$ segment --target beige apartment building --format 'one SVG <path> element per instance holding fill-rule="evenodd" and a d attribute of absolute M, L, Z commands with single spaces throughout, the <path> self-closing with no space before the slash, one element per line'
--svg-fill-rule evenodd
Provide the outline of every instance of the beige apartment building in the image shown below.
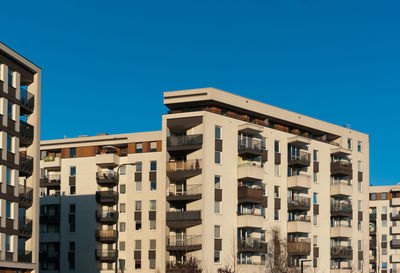
<path fill-rule="evenodd" d="M 0 170 L 0 272 L 38 272 L 38 255 L 39 221 L 38 217 L 39 203 L 39 178 L 40 126 L 40 111 L 41 69 L 0 42 L 0 116 L 1 120 L 0 139 L 0 153 L 1 157 Z"/>
<path fill-rule="evenodd" d="M 272 230 L 277 230 L 284 240 L 290 267 L 300 270 L 302 262 L 306 272 L 367 272 L 369 268 L 369 217 L 368 213 L 369 183 L 369 135 L 212 88 L 164 92 L 164 103 L 170 111 L 162 117 L 162 130 L 157 132 L 98 136 L 46 141 L 41 142 L 41 212 L 40 266 L 42 272 L 114 272 L 116 252 L 124 272 L 182 272 L 178 267 L 192 256 L 200 260 L 202 272 L 215 272 L 226 265 L 234 267 L 237 272 L 268 272 L 269 264 L 274 258 L 273 247 L 270 243 Z"/>
<path fill-rule="evenodd" d="M 370 244 L 369 242 L 370 254 L 369 258 L 370 264 L 370 272 L 383 273 L 393 273 L 400 272 L 400 189 L 400 185 L 394 185 L 392 186 L 374 186 L 370 187 L 370 219 Z"/>

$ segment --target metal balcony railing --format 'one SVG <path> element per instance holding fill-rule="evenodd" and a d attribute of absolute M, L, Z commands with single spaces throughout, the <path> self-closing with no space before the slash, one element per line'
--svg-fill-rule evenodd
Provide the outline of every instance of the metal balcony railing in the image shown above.
<path fill-rule="evenodd" d="M 167 163 L 167 172 L 177 172 L 190 171 L 201 170 L 202 168 L 202 160 L 200 159 L 191 159 L 193 160 L 181 161 L 171 161 Z"/>
<path fill-rule="evenodd" d="M 178 188 L 175 184 L 171 184 L 169 187 L 169 193 L 168 195 L 182 196 L 193 195 L 197 195 L 202 193 L 202 185 L 200 184 L 194 184 L 182 186 L 182 187 L 178 189 Z"/>
<path fill-rule="evenodd" d="M 200 235 L 177 235 L 173 236 L 168 236 L 167 239 L 167 246 L 170 247 L 177 247 L 190 246 L 194 246 L 201 245 L 202 243 L 202 236 Z"/>
<path fill-rule="evenodd" d="M 20 88 L 20 100 L 22 105 L 26 107 L 32 111 L 34 108 L 34 95 L 23 88 Z"/>
<path fill-rule="evenodd" d="M 187 146 L 191 146 L 202 145 L 203 141 L 203 135 L 201 134 L 196 134 L 194 135 L 172 136 L 167 137 L 167 147 Z"/>

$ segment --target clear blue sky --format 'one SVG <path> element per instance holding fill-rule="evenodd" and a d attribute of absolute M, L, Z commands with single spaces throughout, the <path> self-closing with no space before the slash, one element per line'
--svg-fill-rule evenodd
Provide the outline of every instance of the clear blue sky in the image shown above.
<path fill-rule="evenodd" d="M 340 125 L 350 124 L 351 128 L 370 134 L 371 156 L 371 183 L 375 185 L 400 183 L 400 174 L 397 170 L 398 158 L 388 145 L 397 145 L 396 137 L 400 135 L 399 87 L 400 43 L 400 1 L 265 1 L 189 1 L 7 1 L 2 4 L 2 17 L 1 41 L 43 68 L 42 87 L 42 139 L 73 137 L 84 134 L 93 135 L 100 132 L 117 133 L 157 130 L 161 129 L 161 116 L 166 110 L 162 103 L 162 91 L 211 86 Z"/>

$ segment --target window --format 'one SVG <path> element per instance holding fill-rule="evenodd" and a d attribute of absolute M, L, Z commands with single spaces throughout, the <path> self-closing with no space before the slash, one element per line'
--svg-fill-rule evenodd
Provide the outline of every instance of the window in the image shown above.
<path fill-rule="evenodd" d="M 279 186 L 274 186 L 274 196 L 275 198 L 279 198 L 280 194 L 279 196 Z"/>
<path fill-rule="evenodd" d="M 150 230 L 156 230 L 156 220 L 149 220 L 150 226 Z"/>
<path fill-rule="evenodd" d="M 386 220 L 382 220 L 381 223 L 382 223 L 382 227 L 387 227 L 387 221 Z"/>
<path fill-rule="evenodd" d="M 274 149 L 276 153 L 279 153 L 280 152 L 280 148 L 279 145 L 280 147 L 279 143 L 280 145 L 279 141 L 276 141 L 275 139 L 274 145 Z"/>
<path fill-rule="evenodd" d="M 382 206 L 382 214 L 387 214 L 387 207 L 386 206 Z"/>
<path fill-rule="evenodd" d="M 221 238 L 221 232 L 220 227 L 219 225 L 215 225 L 214 228 L 214 238 L 217 239 Z"/>
<path fill-rule="evenodd" d="M 388 235 L 384 234 L 382 236 L 382 242 L 386 242 L 387 240 L 387 236 Z"/>
<path fill-rule="evenodd" d="M 156 268 L 156 264 L 155 261 L 157 260 L 153 259 L 149 259 L 149 269 L 155 269 Z"/>
<path fill-rule="evenodd" d="M 120 241 L 119 244 L 119 250 L 121 251 L 125 251 L 125 241 Z"/>
<path fill-rule="evenodd" d="M 217 126 L 215 126 L 215 138 L 217 139 L 221 139 L 221 127 Z"/>
<path fill-rule="evenodd" d="M 76 176 L 76 167 L 74 166 L 70 166 L 70 176 L 72 177 Z"/>
<path fill-rule="evenodd" d="M 142 201 L 138 200 L 139 201 L 135 201 L 135 211 L 141 211 L 142 205 Z"/>
<path fill-rule="evenodd" d="M 220 263 L 220 251 L 214 251 L 214 263 Z"/>
<path fill-rule="evenodd" d="M 157 169 L 157 161 L 151 161 L 150 164 L 150 171 L 156 171 Z"/>
<path fill-rule="evenodd" d="M 70 204 L 69 207 L 69 213 L 68 217 L 69 227 L 69 232 L 75 232 L 75 223 L 76 205 L 74 204 Z"/>
<path fill-rule="evenodd" d="M 275 209 L 274 212 L 274 220 L 279 220 L 279 210 Z"/>
<path fill-rule="evenodd" d="M 318 242 L 318 236 L 315 236 L 314 234 L 313 239 L 313 246 L 317 246 Z"/>
<path fill-rule="evenodd" d="M 7 185 L 11 185 L 12 183 L 11 184 L 12 180 L 12 170 L 9 168 L 5 169 L 7 170 L 6 173 L 6 183 Z"/>
<path fill-rule="evenodd" d="M 7 150 L 8 152 L 12 152 L 13 148 L 12 150 L 12 137 L 11 135 L 7 135 Z"/>
<path fill-rule="evenodd" d="M 280 165 L 279 164 L 275 164 L 274 167 L 274 175 L 276 176 L 280 176 Z"/>
<path fill-rule="evenodd" d="M 361 231 L 362 227 L 361 225 L 361 221 L 358 221 L 358 226 L 357 224 L 358 228 L 358 231 Z"/>
<path fill-rule="evenodd" d="M 317 172 L 313 172 L 313 182 L 316 183 L 318 182 L 318 173 Z"/>
<path fill-rule="evenodd" d="M 362 192 L 362 182 L 360 181 L 358 181 L 357 185 L 359 193 L 360 192 Z"/>
<path fill-rule="evenodd" d="M 9 119 L 13 119 L 13 104 L 9 102 L 8 103 L 8 117 Z"/>
<path fill-rule="evenodd" d="M 362 211 L 362 201 L 360 200 L 358 200 L 358 211 Z"/>
<path fill-rule="evenodd" d="M 125 232 L 126 230 L 126 223 L 124 222 L 120 222 L 120 232 Z"/>
<path fill-rule="evenodd" d="M 358 161 L 358 172 L 362 172 L 362 162 L 360 161 Z"/>
<path fill-rule="evenodd" d="M 317 215 L 313 215 L 313 225 L 316 225 L 314 226 L 318 225 L 318 219 Z"/>
<path fill-rule="evenodd" d="M 139 161 L 136 165 L 136 172 L 142 172 L 142 163 L 140 162 Z"/>
<path fill-rule="evenodd" d="M 126 175 L 126 165 L 122 165 L 124 166 L 121 166 L 120 171 L 120 175 Z"/>
<path fill-rule="evenodd" d="M 221 189 L 221 177 L 219 176 L 215 176 L 214 179 L 214 185 L 215 189 Z"/>
<path fill-rule="evenodd" d="M 141 230 L 142 228 L 142 224 L 141 220 L 136 220 L 135 223 L 135 230 Z"/>
<path fill-rule="evenodd" d="M 135 250 L 141 250 L 141 240 L 135 240 Z"/>
<path fill-rule="evenodd" d="M 135 190 L 138 192 L 142 191 L 142 182 L 140 181 L 136 181 L 135 184 Z"/>
<path fill-rule="evenodd" d="M 318 204 L 318 194 L 317 193 L 313 193 L 313 204 Z"/>
<path fill-rule="evenodd" d="M 69 212 L 70 213 L 71 213 L 75 214 L 76 212 L 76 205 L 74 204 L 70 204 L 69 209 L 70 207 Z"/>
<path fill-rule="evenodd" d="M 313 268 L 317 268 L 318 266 L 318 258 L 315 258 L 314 256 L 313 261 Z"/>
<path fill-rule="evenodd" d="M 382 262 L 382 269 L 387 269 L 387 262 Z"/>
<path fill-rule="evenodd" d="M 15 72 L 11 69 L 9 67 L 8 72 L 8 85 L 15 87 L 14 86 L 14 80 Z"/>
<path fill-rule="evenodd" d="M 156 210 L 156 200 L 150 200 L 150 206 L 149 210 L 154 211 Z"/>
<path fill-rule="evenodd" d="M 214 204 L 214 212 L 218 214 L 221 213 L 221 202 L 219 201 L 215 201 Z"/>
<path fill-rule="evenodd" d="M 318 160 L 318 150 L 313 150 L 313 161 L 317 162 Z"/>
<path fill-rule="evenodd" d="M 5 242 L 6 240 L 5 244 L 6 252 L 11 252 L 11 246 L 10 242 L 11 240 L 11 236 L 9 234 L 5 234 Z"/>
<path fill-rule="evenodd" d="M 157 142 L 153 142 L 155 141 L 151 142 L 150 143 L 150 152 L 156 152 L 157 150 Z"/>
<path fill-rule="evenodd" d="M 119 259 L 119 268 L 123 273 L 125 269 L 125 259 Z"/>
<path fill-rule="evenodd" d="M 125 213 L 126 211 L 126 204 L 124 203 L 120 203 L 120 213 Z"/>
<path fill-rule="evenodd" d="M 125 194 L 126 192 L 126 185 L 125 184 L 121 184 L 120 187 L 120 194 Z"/>
<path fill-rule="evenodd" d="M 76 148 L 70 148 L 70 158 L 76 158 Z"/>
<path fill-rule="evenodd" d="M 219 151 L 215 151 L 215 163 L 216 163 L 220 164 L 221 162 L 221 154 L 223 154 Z"/>
<path fill-rule="evenodd" d="M 347 144 L 348 149 L 352 149 L 352 140 L 353 139 L 349 138 L 348 137 Z"/>
<path fill-rule="evenodd" d="M 362 249 L 362 241 L 360 240 L 358 240 L 358 251 L 361 251 Z"/>
<path fill-rule="evenodd" d="M 11 217 L 11 203 L 8 201 L 6 201 L 6 218 L 10 219 Z"/>
<path fill-rule="evenodd" d="M 155 181 L 151 181 L 150 184 L 150 191 L 154 191 L 157 190 L 157 182 Z"/>
<path fill-rule="evenodd" d="M 152 239 L 151 238 L 149 245 L 150 245 L 149 249 L 152 250 L 156 250 L 156 240 Z"/>
<path fill-rule="evenodd" d="M 358 152 L 362 152 L 362 142 L 361 141 L 357 141 L 357 150 Z"/>
<path fill-rule="evenodd" d="M 143 149 L 143 144 L 141 143 L 136 143 L 135 145 L 135 149 L 136 153 L 142 153 Z"/>
<path fill-rule="evenodd" d="M 70 195 L 75 195 L 76 193 L 76 186 L 70 186 Z"/>
<path fill-rule="evenodd" d="M 135 260 L 135 269 L 141 269 L 141 260 Z M 111 264 L 112 266 L 112 263 L 108 263 Z"/>
<path fill-rule="evenodd" d="M 387 255 L 387 248 L 382 248 L 382 255 Z"/>
<path fill-rule="evenodd" d="M 387 193 L 385 192 L 386 193 L 381 193 L 381 199 L 383 200 L 387 200 Z"/>
<path fill-rule="evenodd" d="M 69 244 L 69 251 L 74 252 L 75 250 L 75 242 L 74 241 L 70 241 Z"/>
<path fill-rule="evenodd" d="M 371 193 L 371 200 L 376 200 L 377 196 L 377 194 L 375 193 Z"/>
<path fill-rule="evenodd" d="M 261 139 L 261 149 L 264 150 L 266 149 L 266 139 L 267 138 L 263 137 Z"/>

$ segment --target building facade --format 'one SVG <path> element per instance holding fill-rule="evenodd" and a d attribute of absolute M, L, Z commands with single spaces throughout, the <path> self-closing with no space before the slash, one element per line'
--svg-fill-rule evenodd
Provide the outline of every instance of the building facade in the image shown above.
<path fill-rule="evenodd" d="M 200 261 L 203 272 L 217 272 L 218 268 L 231 265 L 238 272 L 269 272 L 278 246 L 271 245 L 271 234 L 276 231 L 283 240 L 289 267 L 300 271 L 301 263 L 307 272 L 365 272 L 369 270 L 368 256 L 369 226 L 368 204 L 369 182 L 369 140 L 368 135 L 212 88 L 164 92 L 164 104 L 170 109 L 162 118 L 162 130 L 158 132 L 76 138 L 41 142 L 41 183 L 42 188 L 41 209 L 41 253 L 48 256 L 52 248 L 57 255 L 40 260 L 42 271 L 112 272 L 115 268 L 115 254 L 117 250 L 125 272 L 180 272 L 179 268 L 193 256 Z M 133 164 L 120 168 L 118 194 L 118 166 L 124 163 Z"/>
<path fill-rule="evenodd" d="M 40 111 L 41 69 L 6 46 L 0 43 L 0 110 L 1 126 L 0 135 L 1 151 L 0 174 L 1 178 L 0 185 L 0 272 L 37 272 L 38 266 L 38 249 L 39 223 L 38 219 L 39 201 L 39 166 L 40 138 Z"/>
<path fill-rule="evenodd" d="M 374 186 L 370 187 L 370 254 L 370 272 L 389 272 L 393 273 L 400 272 L 400 190 L 400 185 L 396 185 L 392 186 Z"/>

